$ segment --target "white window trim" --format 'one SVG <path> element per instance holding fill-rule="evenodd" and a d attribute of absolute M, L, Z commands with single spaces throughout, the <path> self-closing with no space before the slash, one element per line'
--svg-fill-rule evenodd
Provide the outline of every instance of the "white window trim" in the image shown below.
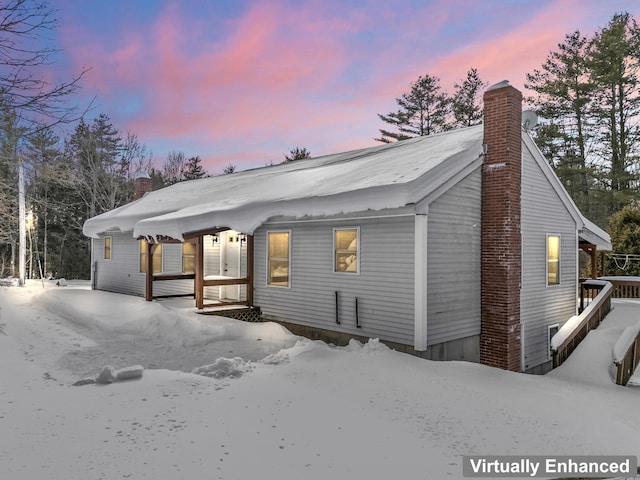
<path fill-rule="evenodd" d="M 291 289 L 292 281 L 292 233 L 291 229 L 286 230 L 267 230 L 266 235 L 266 239 L 265 244 L 266 252 L 265 259 L 266 257 L 265 285 L 270 288 Z M 270 259 L 269 254 L 269 233 L 288 233 L 288 282 L 287 286 L 270 284 L 269 281 L 269 263 Z"/>
<path fill-rule="evenodd" d="M 547 233 L 545 240 L 545 281 L 546 287 L 550 288 L 557 287 L 561 285 L 561 277 L 562 271 L 561 267 L 562 255 L 562 237 L 560 234 L 552 233 Z M 549 284 L 549 237 L 558 237 L 559 241 L 558 250 L 558 282 L 554 284 Z"/>
<path fill-rule="evenodd" d="M 551 329 L 555 328 L 559 329 L 560 328 L 558 323 L 554 323 L 556 324 L 547 325 L 547 359 L 550 360 L 554 357 L 553 356 L 551 350 L 551 338 L 550 333 Z M 557 331 L 556 334 L 558 333 Z"/>
<path fill-rule="evenodd" d="M 113 237 L 111 236 L 104 236 L 103 243 L 103 260 L 106 261 L 111 261 L 113 257 Z M 110 246 L 109 250 L 110 256 L 109 258 L 106 258 L 106 238 L 110 239 Z"/>
<path fill-rule="evenodd" d="M 332 270 L 334 274 L 341 275 L 347 275 L 351 276 L 356 275 L 360 275 L 361 260 L 360 235 L 360 226 L 346 226 L 342 227 L 333 227 L 332 238 L 333 245 L 332 252 Z M 357 272 L 336 271 L 336 232 L 344 230 L 356 230 L 356 248 L 357 256 L 356 254 Z"/>

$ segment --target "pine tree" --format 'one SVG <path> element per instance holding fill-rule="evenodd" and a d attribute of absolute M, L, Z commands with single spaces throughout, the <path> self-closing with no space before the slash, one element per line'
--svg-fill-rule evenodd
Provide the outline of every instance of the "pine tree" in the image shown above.
<path fill-rule="evenodd" d="M 442 131 L 448 128 L 448 116 L 450 108 L 450 100 L 446 94 L 442 92 L 439 77 L 424 75 L 411 84 L 411 89 L 409 93 L 405 93 L 395 100 L 400 110 L 383 115 L 378 113 L 379 118 L 384 122 L 396 128 L 398 132 L 393 132 L 384 129 L 380 129 L 381 136 L 375 140 L 386 143 L 396 140 L 402 140 L 417 136 L 428 135 Z"/>
<path fill-rule="evenodd" d="M 527 75 L 526 87 L 537 94 L 531 99 L 540 118 L 540 122 L 535 133 L 536 142 L 552 165 L 568 192 L 581 210 L 591 218 L 599 217 L 600 223 L 604 223 L 604 219 L 593 201 L 594 189 L 598 187 L 592 162 L 588 157 L 594 138 L 594 130 L 592 117 L 594 87 L 590 79 L 590 72 L 586 62 L 586 54 L 588 40 L 578 30 L 565 36 L 564 42 L 558 44 L 558 50 L 550 52 L 542 67 Z"/>
<path fill-rule="evenodd" d="M 466 78 L 459 84 L 454 84 L 454 93 L 451 100 L 452 111 L 455 121 L 455 126 L 466 127 L 482 123 L 483 118 L 482 95 L 488 84 L 482 81 L 476 68 L 471 68 L 467 73 Z"/>
<path fill-rule="evenodd" d="M 199 179 L 207 176 L 205 171 L 201 164 L 201 160 L 199 156 L 190 157 L 186 162 L 184 170 L 182 175 L 184 180 L 190 180 Z"/>
<path fill-rule="evenodd" d="M 311 157 L 310 151 L 305 148 L 294 147 L 296 148 L 290 149 L 289 154 L 285 154 L 285 163 L 288 162 L 302 159 L 306 159 Z"/>
<path fill-rule="evenodd" d="M 589 46 L 587 60 L 591 73 L 591 79 L 595 87 L 594 118 L 600 128 L 597 133 L 600 147 L 598 153 L 608 172 L 607 179 L 610 192 L 609 214 L 619 210 L 636 196 L 637 190 L 638 170 L 640 166 L 638 155 L 638 142 L 640 138 L 640 128 L 638 124 L 640 117 L 640 30 L 635 20 L 627 13 L 615 14 L 607 26 L 596 33 Z"/>

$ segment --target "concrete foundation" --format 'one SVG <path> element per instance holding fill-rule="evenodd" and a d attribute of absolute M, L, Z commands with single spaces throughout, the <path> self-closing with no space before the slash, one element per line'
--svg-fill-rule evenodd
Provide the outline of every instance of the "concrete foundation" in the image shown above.
<path fill-rule="evenodd" d="M 430 360 L 459 360 L 480 363 L 479 335 L 469 337 L 429 346 L 426 351 L 417 351 L 411 346 L 393 342 L 381 340 L 385 345 L 394 350 Z M 354 335 L 323 329 L 295 324 L 278 320 L 279 319 L 263 316 L 264 321 L 273 321 L 280 324 L 295 334 L 314 340 L 321 340 L 336 345 L 343 346 L 348 344 L 351 339 L 355 339 L 363 343 L 368 341 L 370 337 Z"/>

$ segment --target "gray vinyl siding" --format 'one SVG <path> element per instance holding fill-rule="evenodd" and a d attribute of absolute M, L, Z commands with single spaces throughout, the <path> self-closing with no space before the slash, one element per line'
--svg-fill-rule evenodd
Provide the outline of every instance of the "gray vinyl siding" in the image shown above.
<path fill-rule="evenodd" d="M 427 338 L 428 346 L 480 334 L 481 323 L 481 293 L 480 289 L 481 257 L 481 170 L 477 169 L 429 205 L 428 217 L 427 276 L 427 325 L 428 331 Z"/>
<path fill-rule="evenodd" d="M 522 228 L 522 265 L 521 316 L 523 339 L 523 369 L 527 370 L 548 361 L 547 327 L 557 323 L 561 325 L 576 313 L 577 301 L 577 231 L 575 222 L 536 162 L 528 149 L 523 143 Z M 559 235 L 561 240 L 560 261 L 560 284 L 547 286 L 547 234 Z"/>
<path fill-rule="evenodd" d="M 138 241 L 129 233 L 118 232 L 108 232 L 103 235 L 112 237 L 112 245 L 111 260 L 106 261 L 103 254 L 104 244 L 103 238 L 93 239 L 94 255 L 94 282 L 96 289 L 128 294 L 143 296 L 145 292 L 145 275 L 139 272 L 139 252 Z"/>
<path fill-rule="evenodd" d="M 261 307 L 263 314 L 288 322 L 350 334 L 367 336 L 405 344 L 413 345 L 414 321 L 414 262 L 414 215 L 400 217 L 325 221 L 264 225 L 255 232 L 255 288 L 254 303 Z M 291 231 L 290 274 L 290 288 L 266 285 L 266 233 L 287 230 Z M 340 228 L 360 227 L 360 274 L 333 273 L 333 230 Z M 339 292 L 339 326 L 335 320 L 335 291 Z M 356 296 L 358 300 L 360 329 L 356 327 L 355 305 Z"/>
<path fill-rule="evenodd" d="M 144 296 L 146 275 L 139 271 L 140 260 L 138 240 L 133 238 L 130 232 L 124 233 L 117 231 L 108 232 L 103 235 L 112 237 L 112 251 L 111 260 L 104 260 L 104 239 L 100 238 L 93 240 L 95 271 L 95 289 L 135 295 Z M 154 296 L 194 294 L 193 280 L 154 281 Z M 182 273 L 182 249 L 181 244 L 163 244 L 163 273 Z M 219 243 L 213 244 L 210 237 L 205 237 L 204 249 L 205 265 L 205 275 L 218 275 L 220 271 Z M 219 299 L 219 287 L 206 287 L 204 296 L 209 300 Z M 243 252 L 243 264 L 246 264 L 246 247 Z"/>

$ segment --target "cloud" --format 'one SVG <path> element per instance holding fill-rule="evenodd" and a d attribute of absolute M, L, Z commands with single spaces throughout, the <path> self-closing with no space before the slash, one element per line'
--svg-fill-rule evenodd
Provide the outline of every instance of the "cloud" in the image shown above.
<path fill-rule="evenodd" d="M 443 87 L 450 90 L 455 82 L 462 79 L 470 67 L 477 67 L 483 79 L 494 83 L 508 78 L 517 89 L 523 87 L 525 74 L 541 64 L 550 50 L 569 33 L 582 25 L 603 26 L 610 16 L 600 2 L 562 1 L 477 2 L 472 0 L 382 3 L 372 0 L 356 2 L 264 0 L 226 6 L 217 2 L 193 8 L 191 3 L 169 3 L 144 13 L 145 21 L 123 21 L 104 34 L 78 24 L 64 26 L 64 46 L 77 69 L 86 64 L 93 67 L 84 84 L 90 97 L 97 92 L 99 107 L 113 119 L 118 128 L 134 131 L 141 140 L 161 148 L 184 150 L 188 154 L 199 154 L 210 164 L 222 167 L 228 163 L 260 165 L 269 160 L 277 161 L 291 146 L 309 147 L 314 155 L 346 148 L 357 148 L 371 144 L 381 125 L 375 113 L 385 113 L 395 108 L 394 100 L 420 75 L 428 73 L 441 77 Z"/>

